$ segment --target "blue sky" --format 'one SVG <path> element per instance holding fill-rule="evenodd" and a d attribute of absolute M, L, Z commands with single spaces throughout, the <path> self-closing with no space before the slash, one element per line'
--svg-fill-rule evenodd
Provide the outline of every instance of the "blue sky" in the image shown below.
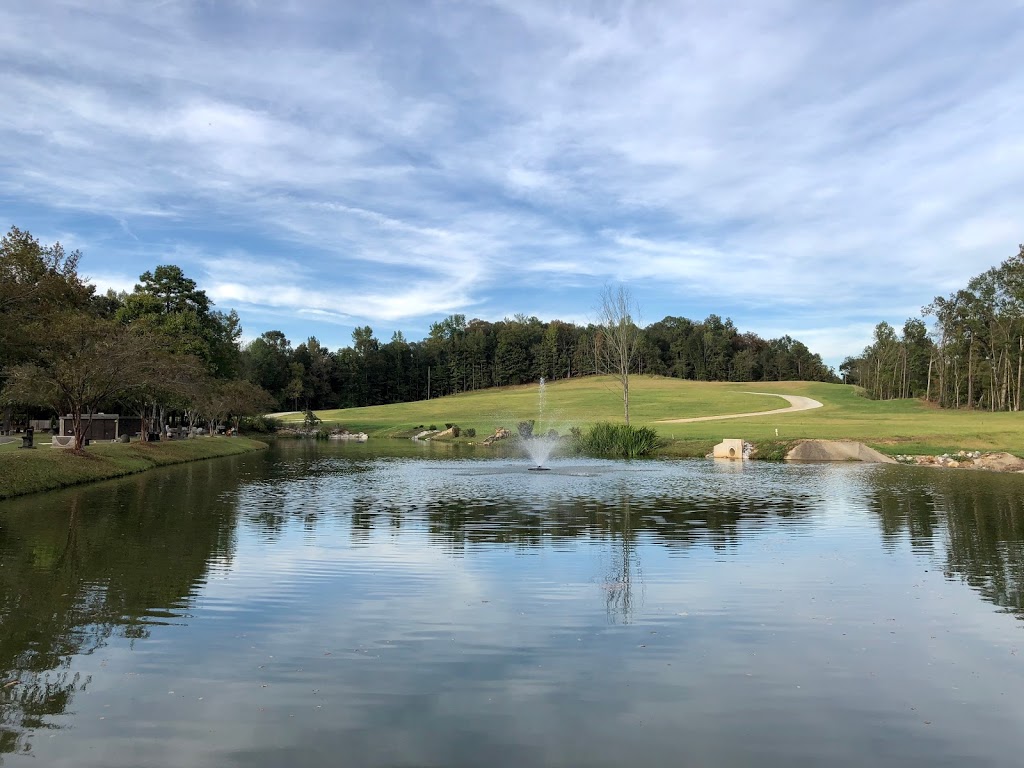
<path fill-rule="evenodd" d="M 369 324 L 384 341 L 397 329 L 416 340 L 448 313 L 495 320 L 517 313 L 582 322 L 592 319 L 601 286 L 622 281 L 632 289 L 646 324 L 671 314 L 699 319 L 714 311 L 766 337 L 790 333 L 834 364 L 863 348 L 878 320 L 899 324 L 926 303 L 1017 252 L 1024 228 L 1024 1 L 958 2 L 556 2 L 552 0 L 313 2 L 8 1 L 0 7 L 0 221 L 83 250 L 82 271 L 102 287 L 131 288 L 139 273 L 162 263 L 179 263 L 222 308 L 239 310 L 247 338 L 277 327 L 296 343 L 313 334 L 332 348 L 348 345 L 353 326 Z"/>

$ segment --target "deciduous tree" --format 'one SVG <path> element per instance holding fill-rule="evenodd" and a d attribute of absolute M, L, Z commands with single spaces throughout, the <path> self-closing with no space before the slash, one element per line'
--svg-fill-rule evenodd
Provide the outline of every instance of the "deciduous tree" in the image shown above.
<path fill-rule="evenodd" d="M 625 423 L 630 424 L 629 378 L 639 347 L 641 332 L 634 319 L 637 313 L 636 304 L 629 289 L 621 285 L 615 288 L 607 287 L 601 293 L 598 310 L 598 324 L 601 334 L 601 344 L 599 348 L 598 363 L 602 372 L 613 375 L 621 385 L 622 391 Z"/>

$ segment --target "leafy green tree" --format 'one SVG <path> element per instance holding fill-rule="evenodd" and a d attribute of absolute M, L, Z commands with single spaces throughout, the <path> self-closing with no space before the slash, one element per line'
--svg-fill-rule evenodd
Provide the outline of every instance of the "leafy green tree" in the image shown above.
<path fill-rule="evenodd" d="M 152 339 L 112 321 L 92 316 L 82 311 L 69 310 L 52 315 L 46 334 L 37 335 L 38 355 L 35 361 L 10 367 L 5 397 L 8 402 L 44 406 L 72 417 L 75 451 L 80 452 L 94 413 L 101 407 L 161 379 L 163 369 L 153 364 Z"/>
<path fill-rule="evenodd" d="M 46 333 L 55 313 L 87 306 L 94 290 L 82 281 L 77 272 L 80 252 L 67 253 L 59 242 L 47 247 L 28 232 L 13 227 L 0 240 L 0 396 L 6 385 L 5 369 L 9 366 L 33 362 L 37 357 L 40 335 Z M 11 428 L 12 407 L 8 404 L 3 410 L 3 421 L 0 431 L 9 432 Z"/>
<path fill-rule="evenodd" d="M 515 385 L 537 380 L 540 374 L 535 368 L 535 351 L 539 348 L 543 333 L 543 328 L 538 318 L 519 315 L 511 320 L 507 319 L 498 325 L 494 363 L 495 375 L 495 383 L 499 385 Z"/>
<path fill-rule="evenodd" d="M 289 366 L 293 352 L 290 342 L 281 331 L 271 330 L 262 334 L 247 345 L 241 352 L 241 369 L 245 378 L 252 383 L 269 392 L 276 398 L 280 406 L 284 407 L 287 402 L 286 389 L 290 381 Z"/>
<path fill-rule="evenodd" d="M 233 311 L 226 313 L 212 311 L 212 304 L 204 291 L 176 265 L 162 265 L 141 275 L 140 280 L 117 313 L 117 319 L 126 324 L 141 327 L 169 341 L 173 353 L 194 355 L 202 360 L 215 377 L 228 379 L 239 372 L 238 346 L 241 330 L 238 314 Z"/>
<path fill-rule="evenodd" d="M 207 379 L 197 390 L 194 401 L 196 413 L 205 421 L 209 434 L 215 434 L 218 425 L 230 419 L 237 430 L 241 417 L 257 415 L 271 410 L 276 402 L 269 393 L 248 381 L 238 379 L 230 380 L 221 380 Z"/>

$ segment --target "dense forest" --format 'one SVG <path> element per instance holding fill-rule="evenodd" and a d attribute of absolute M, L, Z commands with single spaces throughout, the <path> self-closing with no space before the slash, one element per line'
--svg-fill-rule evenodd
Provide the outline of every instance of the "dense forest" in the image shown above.
<path fill-rule="evenodd" d="M 876 326 L 872 343 L 859 356 L 846 358 L 840 367 L 845 381 L 862 386 L 869 396 L 878 399 L 917 397 L 925 398 L 943 407 L 1017 411 L 1021 409 L 1024 366 L 1024 245 L 1020 245 L 1018 254 L 972 278 L 965 287 L 945 297 L 937 297 L 922 309 L 922 317 L 908 319 L 899 333 L 885 321 Z"/>
<path fill-rule="evenodd" d="M 15 226 L 0 242 L 0 392 L 8 428 L 12 414 L 40 411 L 78 415 L 115 407 L 160 426 L 172 411 L 188 423 L 213 423 L 262 410 L 347 407 L 410 401 L 499 386 L 588 375 L 598 372 L 609 335 L 601 325 L 583 325 L 519 316 L 494 322 L 454 314 L 433 324 L 426 339 L 410 342 L 398 331 L 386 343 L 377 339 L 369 326 L 354 329 L 350 347 L 330 351 L 313 336 L 293 346 L 282 332 L 271 329 L 243 347 L 238 314 L 216 310 L 207 295 L 176 265 L 163 265 L 142 274 L 132 292 L 99 294 L 78 275 L 79 253 L 66 253 L 59 243 L 49 247 Z M 709 381 L 836 380 L 832 371 L 802 343 L 787 336 L 769 340 L 737 330 L 730 320 L 713 315 L 700 322 L 671 316 L 640 330 L 631 372 Z"/>
<path fill-rule="evenodd" d="M 270 392 L 284 408 L 353 407 L 415 400 L 499 386 L 590 375 L 599 369 L 604 336 L 601 325 L 580 326 L 556 320 L 548 322 L 523 316 L 492 322 L 455 314 L 433 324 L 426 339 L 410 343 L 398 332 L 386 344 L 376 339 L 370 327 L 356 328 L 351 346 L 331 352 L 313 337 L 293 347 L 281 331 L 268 331 L 242 349 L 241 366 L 246 378 Z M 740 333 L 731 322 L 713 315 L 700 322 L 670 316 L 643 329 L 633 372 L 709 381 L 836 380 L 831 370 L 803 344 L 787 336 L 767 341 L 752 333 Z"/>

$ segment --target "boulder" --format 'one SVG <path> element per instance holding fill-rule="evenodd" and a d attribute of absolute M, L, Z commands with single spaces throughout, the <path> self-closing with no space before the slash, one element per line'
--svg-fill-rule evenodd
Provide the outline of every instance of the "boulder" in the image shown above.
<path fill-rule="evenodd" d="M 974 461 L 975 466 L 986 470 L 1016 472 L 1024 471 L 1024 461 L 1018 457 L 1006 452 L 993 452 L 982 455 Z"/>
<path fill-rule="evenodd" d="M 494 434 L 489 436 L 482 441 L 483 445 L 488 446 L 499 440 L 508 439 L 512 434 L 508 429 L 501 427 L 497 427 Z"/>

